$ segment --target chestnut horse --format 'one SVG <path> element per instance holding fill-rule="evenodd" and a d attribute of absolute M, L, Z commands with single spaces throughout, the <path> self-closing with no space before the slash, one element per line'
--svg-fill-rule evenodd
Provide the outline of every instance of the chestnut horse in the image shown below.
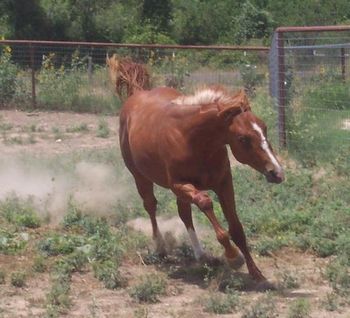
<path fill-rule="evenodd" d="M 123 157 L 126 165 L 134 177 L 138 191 L 151 220 L 154 238 L 159 252 L 165 252 L 163 240 L 156 221 L 156 208 L 157 202 L 153 190 L 154 183 L 169 189 L 176 195 L 179 216 L 186 226 L 193 248 L 196 259 L 205 258 L 205 253 L 197 237 L 192 220 L 191 204 L 195 204 L 207 216 L 215 231 L 217 239 L 225 249 L 224 254 L 229 263 L 236 268 L 246 263 L 250 274 L 256 281 L 266 281 L 264 276 L 255 264 L 249 251 L 243 229 L 236 212 L 230 163 L 226 145 L 230 147 L 235 158 L 242 163 L 250 166 L 265 175 L 268 182 L 279 183 L 284 179 L 283 171 L 267 139 L 266 132 L 266 124 L 252 113 L 246 94 L 242 90 L 233 95 L 218 87 L 199 90 L 193 96 L 185 96 L 174 89 L 164 87 L 136 92 L 125 101 L 120 114 L 120 144 Z M 228 232 L 220 225 L 214 213 L 213 204 L 206 190 L 212 190 L 217 194 L 224 214 L 229 226 Z M 230 237 L 235 244 L 230 243 Z"/>

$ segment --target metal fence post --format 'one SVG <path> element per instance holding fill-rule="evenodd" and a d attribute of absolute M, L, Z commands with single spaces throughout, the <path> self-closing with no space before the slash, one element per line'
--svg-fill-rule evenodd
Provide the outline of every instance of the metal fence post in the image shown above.
<path fill-rule="evenodd" d="M 36 108 L 36 91 L 35 74 L 35 63 L 34 56 L 35 50 L 33 46 L 31 44 L 30 46 L 30 56 L 31 74 L 32 94 L 32 104 L 33 108 Z"/>
<path fill-rule="evenodd" d="M 88 58 L 88 80 L 90 85 L 92 85 L 92 56 L 89 55 Z"/>
<path fill-rule="evenodd" d="M 341 49 L 341 67 L 342 79 L 344 83 L 346 79 L 346 73 L 345 56 L 345 49 L 343 46 Z"/>
<path fill-rule="evenodd" d="M 284 149 L 287 145 L 286 138 L 286 120 L 285 116 L 286 98 L 285 72 L 285 58 L 284 45 L 283 32 L 277 32 L 278 58 L 278 122 L 279 142 L 279 146 Z"/>

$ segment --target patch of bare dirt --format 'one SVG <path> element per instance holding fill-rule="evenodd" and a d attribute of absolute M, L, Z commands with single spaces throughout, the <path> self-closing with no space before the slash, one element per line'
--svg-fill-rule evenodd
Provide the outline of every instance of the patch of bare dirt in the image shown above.
<path fill-rule="evenodd" d="M 117 116 L 98 116 L 91 114 L 63 113 L 57 112 L 43 112 L 29 113 L 20 111 L 4 110 L 0 110 L 0 154 L 11 154 L 21 152 L 30 153 L 34 153 L 38 155 L 45 154 L 53 154 L 69 152 L 81 149 L 95 149 L 113 147 L 117 146 L 117 137 L 118 123 Z M 99 123 L 102 119 L 106 121 L 110 130 L 110 134 L 108 138 L 101 138 L 97 136 L 97 131 Z M 79 131 L 79 126 L 86 125 L 87 129 Z"/>

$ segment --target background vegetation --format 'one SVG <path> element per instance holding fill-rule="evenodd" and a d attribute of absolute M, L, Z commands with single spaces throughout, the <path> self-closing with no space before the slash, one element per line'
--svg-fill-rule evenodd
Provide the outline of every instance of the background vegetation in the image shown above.
<path fill-rule="evenodd" d="M 277 26 L 292 25 L 322 25 L 345 24 L 350 18 L 350 3 L 346 0 L 329 1 L 325 0 L 296 1 L 278 0 L 248 0 L 244 1 L 234 0 L 224 0 L 219 2 L 214 0 L 166 0 L 162 1 L 148 0 L 66 0 L 59 1 L 50 0 L 3 0 L 0 4 L 0 35 L 10 39 L 74 40 L 150 43 L 209 44 L 221 43 L 226 44 L 240 44 L 255 38 L 265 42 L 271 35 L 271 30 Z"/>

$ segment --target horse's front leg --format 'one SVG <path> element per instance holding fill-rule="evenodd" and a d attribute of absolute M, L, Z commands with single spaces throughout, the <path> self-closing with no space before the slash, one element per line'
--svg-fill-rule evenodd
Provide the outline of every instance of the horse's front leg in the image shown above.
<path fill-rule="evenodd" d="M 201 211 L 205 213 L 212 225 L 216 234 L 218 240 L 225 250 L 225 256 L 230 262 L 240 256 L 240 252 L 237 247 L 233 246 L 230 241 L 230 237 L 227 231 L 225 231 L 219 223 L 214 213 L 212 201 L 207 193 L 203 191 L 200 191 L 191 184 L 178 183 L 173 185 L 172 190 L 177 196 L 179 201 L 186 203 L 193 203 L 197 205 Z"/>
<path fill-rule="evenodd" d="M 218 196 L 224 215 L 228 222 L 229 226 L 229 232 L 233 241 L 239 248 L 243 254 L 245 258 L 248 270 L 250 274 L 255 280 L 260 281 L 265 281 L 266 279 L 256 265 L 250 253 L 248 248 L 244 231 L 241 223 L 236 212 L 235 202 L 234 197 L 234 192 L 231 172 L 229 170 L 225 177 L 218 187 L 215 191 Z"/>

